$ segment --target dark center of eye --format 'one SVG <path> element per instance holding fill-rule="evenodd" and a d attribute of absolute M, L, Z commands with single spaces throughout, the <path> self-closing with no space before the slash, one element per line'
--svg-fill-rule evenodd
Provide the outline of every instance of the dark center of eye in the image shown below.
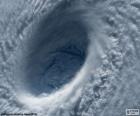
<path fill-rule="evenodd" d="M 81 19 L 77 20 L 77 16 L 73 13 L 68 14 L 68 12 L 64 12 L 59 15 L 58 10 L 60 9 L 57 9 L 57 16 L 55 16 L 55 12 L 54 11 L 53 16 L 47 16 L 50 17 L 41 24 L 44 24 L 40 26 L 35 35 L 33 38 L 35 38 L 32 44 L 30 44 L 30 52 L 27 58 L 26 69 L 26 73 L 27 73 L 26 77 L 27 85 L 28 89 L 34 94 L 40 94 L 44 92 L 49 93 L 53 91 L 58 89 L 73 79 L 76 74 L 80 69 L 82 65 L 83 65 L 86 58 L 86 54 L 88 45 L 88 42 L 86 30 L 80 20 Z"/>

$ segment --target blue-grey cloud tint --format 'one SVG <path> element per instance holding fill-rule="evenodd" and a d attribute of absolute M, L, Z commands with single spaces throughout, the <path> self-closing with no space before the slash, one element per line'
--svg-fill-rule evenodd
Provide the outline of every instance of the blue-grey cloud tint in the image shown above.
<path fill-rule="evenodd" d="M 140 4 L 139 0 L 19 0 L 0 0 L 0 113 L 6 112 L 9 113 L 24 113 L 33 112 L 38 114 L 38 116 L 119 116 L 123 116 L 127 108 L 139 108 L 140 104 L 140 60 L 140 46 L 140 25 L 139 16 Z"/>

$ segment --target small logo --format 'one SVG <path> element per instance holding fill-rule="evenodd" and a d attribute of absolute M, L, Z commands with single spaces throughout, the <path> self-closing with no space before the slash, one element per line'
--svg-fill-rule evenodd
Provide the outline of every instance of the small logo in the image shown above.
<path fill-rule="evenodd" d="M 139 109 L 126 109 L 126 115 L 128 116 L 132 115 L 130 116 L 135 116 L 140 114 L 139 111 Z"/>

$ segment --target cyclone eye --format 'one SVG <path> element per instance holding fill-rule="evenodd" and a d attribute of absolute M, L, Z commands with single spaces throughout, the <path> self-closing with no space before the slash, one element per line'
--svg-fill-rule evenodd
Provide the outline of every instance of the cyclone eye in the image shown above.
<path fill-rule="evenodd" d="M 27 86 L 30 91 L 34 94 L 38 95 L 42 93 L 50 93 L 60 88 L 67 83 L 71 81 L 82 66 L 83 65 L 86 58 L 88 44 L 89 42 L 87 38 L 87 34 L 86 29 L 83 24 L 77 12 L 70 12 L 61 6 L 62 7 L 57 7 L 54 11 L 43 20 L 39 24 L 39 28 L 38 26 L 37 30 L 32 37 L 29 46 L 29 51 L 30 51 L 28 56 L 26 59 L 26 76 Z"/>

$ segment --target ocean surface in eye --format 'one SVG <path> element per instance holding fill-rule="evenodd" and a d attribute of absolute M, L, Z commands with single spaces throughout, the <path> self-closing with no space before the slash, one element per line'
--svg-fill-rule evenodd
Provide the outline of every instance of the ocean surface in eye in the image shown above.
<path fill-rule="evenodd" d="M 139 115 L 140 105 L 140 59 L 140 0 L 21 0 L 1 0 L 0 3 L 0 116 L 16 115 L 47 116 L 114 116 Z"/>

